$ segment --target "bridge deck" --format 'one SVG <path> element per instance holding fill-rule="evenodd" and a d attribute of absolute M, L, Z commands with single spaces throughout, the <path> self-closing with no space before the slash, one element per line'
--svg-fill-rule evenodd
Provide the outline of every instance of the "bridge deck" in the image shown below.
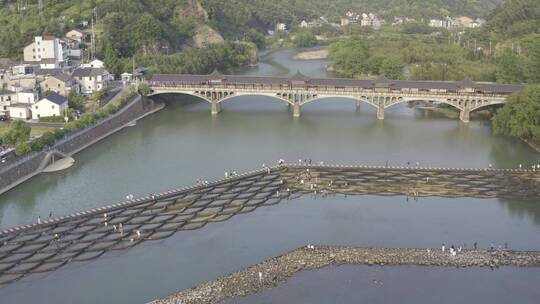
<path fill-rule="evenodd" d="M 458 91 L 466 89 L 475 89 L 478 91 L 495 93 L 496 94 L 507 94 L 522 90 L 523 86 L 518 84 L 476 83 L 469 81 L 420 81 L 392 80 L 382 77 L 375 79 L 364 80 L 340 78 L 312 78 L 299 74 L 289 77 L 262 76 L 223 75 L 218 73 L 207 75 L 192 75 L 154 74 L 150 82 L 156 84 L 170 84 L 197 85 L 206 84 L 218 86 L 221 85 L 231 85 L 288 86 L 294 83 L 295 84 L 307 85 L 311 87 L 344 87 L 370 89 L 380 88 L 405 89 L 432 90 Z"/>
<path fill-rule="evenodd" d="M 0 232 L 0 284 L 8 284 L 30 274 L 53 271 L 72 261 L 86 261 L 97 258 L 109 251 L 129 248 L 148 240 L 157 240 L 169 237 L 178 231 L 199 229 L 212 222 L 224 221 L 236 215 L 251 212 L 260 207 L 275 205 L 281 201 L 295 198 L 307 193 L 326 195 L 338 193 L 356 195 L 402 195 L 487 198 L 496 197 L 540 197 L 540 172 L 525 170 L 449 169 L 439 168 L 402 168 L 394 167 L 285 165 L 258 170 L 210 183 L 201 184 L 88 211 L 35 224 L 17 227 Z"/>

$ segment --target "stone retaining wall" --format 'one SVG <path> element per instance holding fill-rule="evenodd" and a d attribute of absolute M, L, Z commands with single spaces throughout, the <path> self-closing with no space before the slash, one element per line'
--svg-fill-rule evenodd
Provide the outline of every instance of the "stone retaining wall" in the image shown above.
<path fill-rule="evenodd" d="M 149 304 L 210 304 L 219 303 L 228 298 L 235 298 L 255 293 L 263 289 L 273 287 L 286 280 L 299 271 L 317 269 L 333 265 L 357 264 L 370 265 L 406 265 L 452 267 L 490 267 L 495 268 L 501 266 L 540 267 L 540 252 L 501 251 L 471 250 L 465 250 L 454 256 L 450 255 L 448 249 L 444 252 L 439 249 L 378 248 L 361 248 L 330 246 L 314 246 L 310 248 L 306 247 L 301 248 L 234 273 L 180 292 L 163 299 L 154 301 Z"/>
<path fill-rule="evenodd" d="M 155 110 L 156 106 L 152 100 L 146 99 L 138 96 L 118 112 L 92 126 L 69 135 L 57 142 L 53 148 L 67 155 L 72 155 L 113 133 L 121 129 L 127 124 L 144 116 L 148 113 Z M 47 151 L 43 151 L 30 154 L 30 155 L 0 167 L 0 194 L 5 192 L 39 173 L 38 169 L 41 163 L 45 158 Z"/>

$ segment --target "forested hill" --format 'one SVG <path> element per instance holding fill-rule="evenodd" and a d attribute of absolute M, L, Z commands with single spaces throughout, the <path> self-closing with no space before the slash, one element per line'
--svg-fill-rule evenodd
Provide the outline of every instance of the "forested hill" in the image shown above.
<path fill-rule="evenodd" d="M 385 17 L 404 16 L 427 19 L 448 16 L 466 15 L 472 17 L 485 17 L 499 4 L 505 0 L 271 0 L 200 0 L 209 14 L 209 17 L 222 32 L 229 36 L 246 32 L 253 28 L 263 32 L 279 22 L 283 22 L 287 24 L 296 24 L 302 20 L 326 16 L 330 21 L 339 22 L 339 18 L 349 9 L 359 13 L 372 12 Z"/>
<path fill-rule="evenodd" d="M 85 21 L 89 23 L 93 16 L 97 19 L 95 30 L 100 39 L 98 48 L 103 49 L 109 45 L 122 57 L 127 57 L 139 50 L 150 53 L 166 47 L 173 49 L 179 49 L 189 39 L 194 35 L 198 24 L 205 22 L 206 13 L 197 6 L 198 2 L 190 0 L 42 0 L 42 6 L 41 11 L 37 0 L 0 0 L 0 57 L 16 57 L 21 55 L 23 46 L 31 42 L 34 36 L 45 34 L 52 34 L 60 37 L 68 30 L 79 27 Z"/>
<path fill-rule="evenodd" d="M 266 0 L 42 0 L 42 11 L 39 10 L 39 0 L 0 0 L 0 57 L 19 57 L 22 47 L 30 42 L 33 36 L 46 33 L 60 36 L 68 30 L 79 26 L 80 22 L 91 20 L 94 13 L 97 18 L 96 31 L 101 38 L 99 48 L 103 49 L 109 44 L 124 58 L 139 50 L 151 53 L 164 48 L 178 50 L 200 30 L 202 25 L 209 24 L 231 39 L 247 39 L 259 43 L 263 34 L 278 22 L 296 24 L 302 20 L 324 16 L 336 22 L 349 9 L 359 12 L 373 12 L 385 16 L 401 15 L 422 18 L 438 17 L 450 15 L 486 16 L 501 0 L 274 0 L 270 1 Z M 211 36 L 212 30 L 207 26 L 202 29 Z"/>
<path fill-rule="evenodd" d="M 540 33 L 540 0 L 508 0 L 508 1 L 499 6 L 492 12 L 488 18 L 487 28 L 498 35 L 501 39 L 517 38 L 521 38 L 529 34 Z"/>

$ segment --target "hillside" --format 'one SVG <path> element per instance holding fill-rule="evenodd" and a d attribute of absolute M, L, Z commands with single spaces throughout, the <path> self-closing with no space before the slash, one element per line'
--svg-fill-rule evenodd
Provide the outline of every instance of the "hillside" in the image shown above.
<path fill-rule="evenodd" d="M 166 49 L 172 52 L 180 49 L 186 44 L 191 45 L 194 37 L 201 32 L 204 36 L 196 38 L 197 44 L 205 44 L 205 39 L 212 41 L 222 41 L 221 35 L 206 26 L 207 14 L 197 0 L 132 0 L 128 1 L 112 0 L 98 0 L 94 1 L 78 0 L 50 1 L 44 0 L 41 12 L 37 1 L 23 1 L 28 5 L 22 6 L 20 1 L 2 0 L 0 4 L 0 42 L 0 57 L 20 58 L 22 47 L 26 45 L 31 41 L 33 36 L 47 34 L 61 36 L 67 31 L 74 28 L 80 28 L 84 23 L 88 23 L 85 30 L 90 31 L 90 21 L 95 18 L 95 30 L 99 39 L 97 47 L 98 51 L 104 52 L 108 46 L 112 47 L 120 57 L 129 57 L 138 52 L 155 55 Z"/>
<path fill-rule="evenodd" d="M 488 20 L 487 29 L 495 34 L 502 39 L 516 38 L 520 38 L 532 33 L 540 33 L 540 0 L 510 0 L 499 6 L 489 15 Z"/>
<path fill-rule="evenodd" d="M 302 20 L 326 16 L 330 21 L 339 22 L 340 17 L 349 9 L 359 12 L 374 12 L 387 17 L 396 16 L 408 16 L 418 18 L 426 18 L 443 17 L 449 15 L 465 15 L 473 17 L 485 17 L 503 0 L 297 0 L 293 1 L 285 0 L 275 0 L 271 1 L 263 0 L 200 0 L 209 13 L 209 18 L 222 33 L 229 37 L 243 38 L 244 33 L 249 33 L 254 29 L 263 33 L 270 29 L 278 22 L 283 22 L 287 24 L 297 24 Z"/>

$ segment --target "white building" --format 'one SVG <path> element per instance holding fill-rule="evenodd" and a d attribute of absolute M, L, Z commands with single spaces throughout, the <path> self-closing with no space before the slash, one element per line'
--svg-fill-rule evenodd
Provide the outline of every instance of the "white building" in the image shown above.
<path fill-rule="evenodd" d="M 67 38 L 70 43 L 75 43 L 79 44 L 84 43 L 87 39 L 88 35 L 85 31 L 78 29 L 74 29 L 66 33 L 65 37 Z"/>
<path fill-rule="evenodd" d="M 54 69 L 63 67 L 67 61 L 67 48 L 65 43 L 58 38 L 47 36 L 39 36 L 34 38 L 34 42 L 33 42 L 24 48 L 24 61 L 26 62 L 39 64 L 42 69 Z"/>
<path fill-rule="evenodd" d="M 126 73 L 121 74 L 121 80 L 124 86 L 132 82 L 133 78 L 133 75 L 134 74 L 125 72 Z"/>
<path fill-rule="evenodd" d="M 38 93 L 32 90 L 24 89 L 24 90 L 17 92 L 17 103 L 24 104 L 33 104 L 37 102 L 38 100 Z"/>
<path fill-rule="evenodd" d="M 34 70 L 34 66 L 33 66 L 29 64 L 23 64 L 19 65 L 16 65 L 12 67 L 12 75 L 24 75 L 33 74 Z"/>
<path fill-rule="evenodd" d="M 31 110 L 31 105 L 29 104 L 19 103 L 15 103 L 8 107 L 8 109 L 9 117 L 13 119 L 21 119 L 26 120 L 31 118 L 32 117 Z"/>
<path fill-rule="evenodd" d="M 278 23 L 276 26 L 276 31 L 286 31 L 287 29 L 286 24 L 282 23 Z"/>
<path fill-rule="evenodd" d="M 55 93 L 53 93 L 42 99 L 33 105 L 32 106 L 31 111 L 32 115 L 32 119 L 38 119 L 41 117 L 60 116 L 64 116 L 65 112 L 68 107 L 68 99 L 62 95 Z"/>
<path fill-rule="evenodd" d="M 4 112 L 5 114 L 8 110 L 8 108 L 12 103 L 16 103 L 17 93 L 10 91 L 4 90 L 0 90 L 0 112 Z"/>
<path fill-rule="evenodd" d="M 429 22 L 429 26 L 432 27 L 436 28 L 443 27 L 443 20 L 437 19 L 431 19 Z"/>
<path fill-rule="evenodd" d="M 104 62 L 98 59 L 94 59 L 93 61 L 86 63 L 80 65 L 80 67 L 85 68 L 104 68 Z"/>
<path fill-rule="evenodd" d="M 79 92 L 83 94 L 91 94 L 97 91 L 101 90 L 107 86 L 111 78 L 110 73 L 106 69 L 102 68 L 79 68 L 74 70 L 72 76 L 79 85 Z"/>

